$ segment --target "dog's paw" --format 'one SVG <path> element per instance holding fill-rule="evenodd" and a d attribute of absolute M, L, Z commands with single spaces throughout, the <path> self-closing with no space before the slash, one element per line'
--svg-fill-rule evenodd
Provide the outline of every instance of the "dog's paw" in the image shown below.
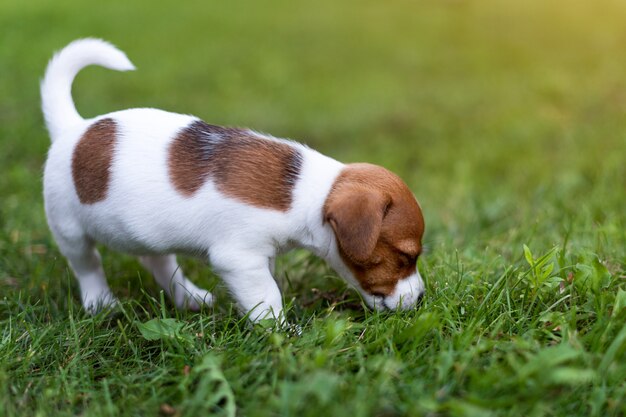
<path fill-rule="evenodd" d="M 117 298 L 110 292 L 104 292 L 106 293 L 94 294 L 93 296 L 89 295 L 84 296 L 82 301 L 84 309 L 90 314 L 93 315 L 105 310 L 109 310 L 115 307 L 119 302 Z"/>
<path fill-rule="evenodd" d="M 176 295 L 176 306 L 180 309 L 186 309 L 192 311 L 199 311 L 203 306 L 208 307 L 212 306 L 213 302 L 213 295 L 209 291 L 199 288 L 192 284 L 192 287 L 188 286 L 182 290 L 179 294 Z"/>

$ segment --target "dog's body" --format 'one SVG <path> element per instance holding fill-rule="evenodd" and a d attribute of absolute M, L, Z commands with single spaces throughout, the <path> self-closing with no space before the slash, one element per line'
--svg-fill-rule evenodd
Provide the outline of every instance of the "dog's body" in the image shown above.
<path fill-rule="evenodd" d="M 211 294 L 186 280 L 176 262 L 175 253 L 190 254 L 208 259 L 246 313 L 254 320 L 273 315 L 278 317 L 282 310 L 281 294 L 271 274 L 275 254 L 293 247 L 305 247 L 328 262 L 337 272 L 360 291 L 368 305 L 378 308 L 411 308 L 421 296 L 425 288 L 414 263 L 420 252 L 424 223 L 417 201 L 399 178 L 382 168 L 366 164 L 345 165 L 297 143 L 270 137 L 248 130 L 210 126 L 197 118 L 153 109 L 131 109 L 85 120 L 76 113 L 71 97 L 71 81 L 81 68 L 92 63 L 119 70 L 134 69 L 124 54 L 102 40 L 86 39 L 73 42 L 51 60 L 42 84 L 43 109 L 52 140 L 44 176 L 44 192 L 48 221 L 61 250 L 68 259 L 80 283 L 83 305 L 90 311 L 115 302 L 104 275 L 95 245 L 96 241 L 120 251 L 136 254 L 178 306 L 196 309 L 212 302 Z"/>

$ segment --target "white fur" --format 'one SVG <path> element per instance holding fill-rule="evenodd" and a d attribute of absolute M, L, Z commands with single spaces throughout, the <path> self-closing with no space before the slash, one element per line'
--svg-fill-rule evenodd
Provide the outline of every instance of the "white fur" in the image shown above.
<path fill-rule="evenodd" d="M 209 260 L 231 291 L 242 310 L 256 320 L 272 315 L 280 318 L 282 310 L 281 294 L 272 276 L 273 260 L 277 253 L 295 246 L 304 247 L 325 259 L 345 278 L 360 290 L 358 283 L 340 258 L 332 228 L 323 222 L 322 207 L 335 179 L 344 165 L 300 144 L 284 141 L 297 149 L 303 157 L 301 173 L 294 190 L 291 208 L 286 212 L 255 207 L 226 196 L 217 190 L 210 179 L 192 197 L 185 197 L 173 188 L 167 169 L 167 149 L 177 132 L 197 119 L 191 116 L 176 114 L 154 109 L 134 109 L 116 112 L 88 120 L 80 118 L 71 99 L 71 80 L 84 65 L 96 64 L 119 70 L 133 69 L 125 55 L 106 42 L 87 39 L 73 42 L 52 59 L 42 85 L 43 109 L 52 140 L 44 175 L 44 193 L 47 218 L 61 251 L 68 259 L 79 281 L 84 307 L 91 311 L 117 302 L 108 286 L 94 242 L 99 242 L 117 250 L 139 255 L 142 262 L 179 307 L 198 309 L 201 304 L 212 304 L 212 295 L 187 280 L 176 263 L 175 253 L 191 254 Z M 74 147 L 89 125 L 104 117 L 115 119 L 118 129 L 107 199 L 90 205 L 80 204 L 72 179 L 71 162 Z M 408 307 L 423 291 L 423 284 L 418 272 L 399 285 L 386 304 L 389 308 Z M 371 296 L 361 290 L 368 305 L 377 306 Z"/>
<path fill-rule="evenodd" d="M 403 279 L 399 280 L 393 293 L 385 297 L 382 304 L 388 309 L 394 310 L 397 309 L 403 309 L 405 310 L 414 308 L 425 291 L 424 284 L 419 272 L 417 268 L 415 273 Z"/>
<path fill-rule="evenodd" d="M 75 107 L 71 95 L 71 85 L 74 78 L 81 69 L 89 65 L 99 65 L 113 70 L 126 71 L 136 69 L 123 52 L 117 49 L 109 43 L 98 39 L 87 38 L 74 41 L 54 56 L 49 63 L 43 80 L 41 84 L 42 106 L 46 124 L 51 135 L 52 140 L 61 133 L 63 128 L 78 125 L 83 121 Z"/>

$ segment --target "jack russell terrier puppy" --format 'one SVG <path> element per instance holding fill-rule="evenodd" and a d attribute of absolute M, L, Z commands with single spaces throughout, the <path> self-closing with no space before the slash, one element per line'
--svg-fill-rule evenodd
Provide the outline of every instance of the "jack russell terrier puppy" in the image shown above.
<path fill-rule="evenodd" d="M 413 194 L 401 179 L 384 168 L 366 163 L 343 164 L 298 143 L 276 138 L 250 130 L 210 125 L 195 117 L 148 108 L 123 110 L 85 120 L 76 111 L 71 95 L 72 80 L 83 67 L 93 64 L 120 71 L 135 69 L 124 53 L 105 41 L 94 39 L 74 40 L 50 60 L 41 87 L 43 113 L 52 142 L 45 167 L 44 190 L 46 217 L 62 254 L 67 258 L 79 284 L 84 308 L 91 313 L 118 302 L 108 286 L 95 243 L 102 243 L 116 250 L 135 254 L 178 307 L 196 310 L 213 302 L 212 294 L 189 281 L 178 266 L 175 254 L 188 254 L 207 259 L 226 284 L 241 309 L 252 321 L 283 316 L 281 294 L 272 274 L 276 254 L 294 247 L 304 247 L 328 262 L 345 280 L 356 288 L 370 308 L 391 310 L 415 308 L 425 289 L 416 264 L 424 231 L 423 214 Z"/>

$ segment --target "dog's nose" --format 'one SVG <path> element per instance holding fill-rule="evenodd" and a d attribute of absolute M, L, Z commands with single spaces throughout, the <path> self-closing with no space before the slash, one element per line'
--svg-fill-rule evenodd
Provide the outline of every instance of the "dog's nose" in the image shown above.
<path fill-rule="evenodd" d="M 425 293 L 423 292 L 419 294 L 416 300 L 415 305 L 416 307 L 420 307 L 423 301 L 424 295 Z"/>

